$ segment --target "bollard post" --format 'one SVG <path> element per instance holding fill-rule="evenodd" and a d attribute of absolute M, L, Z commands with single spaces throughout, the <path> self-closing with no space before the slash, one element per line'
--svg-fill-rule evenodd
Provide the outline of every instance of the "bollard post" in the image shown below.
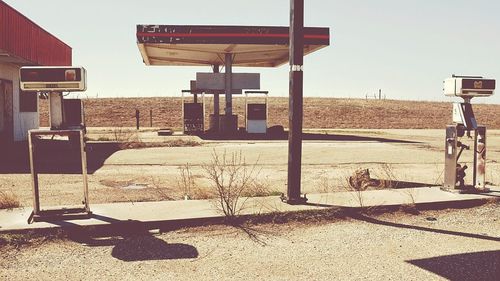
<path fill-rule="evenodd" d="M 136 129 L 139 130 L 140 126 L 140 113 L 138 109 L 137 108 L 135 113 L 136 121 Z"/>
<path fill-rule="evenodd" d="M 150 109 L 150 127 L 153 127 L 153 119 L 152 114 L 153 116 L 153 111 L 154 110 Z"/>

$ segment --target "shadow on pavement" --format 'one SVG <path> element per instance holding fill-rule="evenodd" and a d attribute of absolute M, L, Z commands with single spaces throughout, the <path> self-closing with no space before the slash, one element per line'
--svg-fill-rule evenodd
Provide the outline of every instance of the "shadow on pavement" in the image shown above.
<path fill-rule="evenodd" d="M 67 221 L 51 221 L 51 223 L 61 226 L 68 231 L 68 238 L 73 241 L 92 247 L 101 247 L 105 246 L 109 247 L 113 246 L 111 254 L 114 258 L 128 262 L 138 261 L 157 260 L 190 259 L 197 258 L 199 254 L 196 248 L 191 245 L 180 243 L 169 243 L 152 235 L 149 231 L 148 225 L 142 222 L 131 220 L 123 221 L 99 215 L 91 215 L 92 218 L 113 224 L 113 226 L 98 228 L 86 228 Z"/>
<path fill-rule="evenodd" d="M 67 141 L 52 141 L 45 143 L 41 143 L 35 153 L 39 173 L 52 174 L 81 174 L 80 146 L 76 147 Z M 22 143 L 16 143 L 7 147 L 3 147 L 0 153 L 0 174 L 29 174 L 30 172 L 28 143 L 24 142 Z M 91 142 L 87 142 L 87 163 L 88 173 L 91 174 L 103 166 L 106 159 L 116 152 L 120 150 L 119 143 Z"/>
<path fill-rule="evenodd" d="M 39 169 L 38 173 L 53 174 L 81 174 L 81 167 L 79 146 L 64 140 L 52 140 L 50 141 L 40 141 L 35 152 L 35 156 Z M 0 147 L 0 174 L 30 174 L 28 146 L 27 142 L 19 142 L 6 146 Z M 104 162 L 113 154 L 121 149 L 119 143 L 113 142 L 87 142 L 87 165 L 89 175 L 93 173 L 103 166 Z M 302 138 L 306 140 L 329 141 L 371 142 L 394 143 L 421 143 L 419 142 L 387 138 L 350 135 L 318 134 L 304 133 Z M 288 140 L 288 134 L 284 132 L 283 133 L 265 134 L 239 134 L 229 137 L 219 136 L 221 135 L 206 134 L 199 137 L 205 140 Z"/>
<path fill-rule="evenodd" d="M 375 186 L 382 186 L 385 184 L 383 183 L 388 183 L 395 189 L 413 188 L 424 187 L 430 187 L 441 186 L 441 185 L 433 183 L 433 184 L 417 182 L 412 182 L 395 180 L 387 179 L 372 179 L 374 187 Z"/>
<path fill-rule="evenodd" d="M 359 136 L 355 135 L 333 134 L 303 133 L 303 140 L 330 141 L 348 141 L 371 142 L 394 143 L 407 143 L 416 144 L 421 142 L 387 138 L 377 137 Z M 288 135 L 287 131 L 282 133 L 264 134 L 252 134 L 240 133 L 235 135 L 227 136 L 218 135 L 210 134 L 203 134 L 199 136 L 201 139 L 208 140 L 288 140 Z"/>
<path fill-rule="evenodd" d="M 482 251 L 484 252 L 466 253 L 453 255 L 441 256 L 424 259 L 410 260 L 406 262 L 436 274 L 449 280 L 499 280 L 500 276 L 500 251 Z"/>
<path fill-rule="evenodd" d="M 196 248 L 190 245 L 179 243 L 170 244 L 160 239 L 153 236 L 141 235 L 142 236 L 129 237 L 125 237 L 114 246 L 111 255 L 120 260 L 129 262 L 134 261 L 161 260 L 184 259 L 192 259 L 198 257 L 198 252 Z"/>
<path fill-rule="evenodd" d="M 457 236 L 486 240 L 500 242 L 500 237 L 495 237 L 479 234 L 470 233 L 455 231 L 445 230 L 419 226 L 402 224 L 400 223 L 390 222 L 381 220 L 361 214 L 355 214 L 350 217 L 358 220 L 370 223 L 375 224 L 392 227 L 409 229 L 413 230 L 429 232 Z"/>

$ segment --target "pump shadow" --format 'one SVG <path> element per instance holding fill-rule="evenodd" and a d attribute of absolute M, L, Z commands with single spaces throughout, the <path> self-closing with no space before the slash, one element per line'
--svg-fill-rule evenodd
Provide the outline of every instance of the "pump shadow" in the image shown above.
<path fill-rule="evenodd" d="M 198 250 L 194 246 L 182 243 L 169 243 L 162 239 L 150 233 L 151 226 L 144 222 L 132 220 L 127 220 L 123 221 L 105 216 L 93 214 L 91 218 L 107 222 L 111 225 L 100 227 L 84 227 L 68 221 L 49 221 L 52 223 L 61 226 L 66 232 L 69 239 L 73 241 L 89 247 L 113 247 L 110 255 L 119 260 L 127 262 L 159 260 L 196 259 L 199 255 Z"/>

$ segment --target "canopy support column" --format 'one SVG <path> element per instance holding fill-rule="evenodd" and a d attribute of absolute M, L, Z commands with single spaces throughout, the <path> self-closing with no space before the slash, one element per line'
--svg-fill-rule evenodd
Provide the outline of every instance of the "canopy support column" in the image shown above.
<path fill-rule="evenodd" d="M 218 93 L 215 93 L 214 96 L 214 128 L 217 133 L 220 131 L 220 101 L 219 97 L 220 97 Z M 213 65 L 213 72 L 215 73 L 219 73 L 219 65 Z"/>
<path fill-rule="evenodd" d="M 233 88 L 232 81 L 232 74 L 233 54 L 227 52 L 225 55 L 225 98 L 226 107 L 225 105 L 225 114 L 222 119 L 223 120 L 220 132 L 226 135 L 233 135 L 237 130 L 237 116 L 233 116 L 232 103 L 232 92 Z"/>
<path fill-rule="evenodd" d="M 230 118 L 232 114 L 232 61 L 232 54 L 230 53 L 226 53 L 225 56 L 225 95 L 226 103 L 225 112 L 226 118 Z"/>

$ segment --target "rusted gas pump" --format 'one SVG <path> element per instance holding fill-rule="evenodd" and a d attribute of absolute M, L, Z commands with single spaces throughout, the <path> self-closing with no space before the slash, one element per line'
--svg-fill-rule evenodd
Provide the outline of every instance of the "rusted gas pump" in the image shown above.
<path fill-rule="evenodd" d="M 486 79 L 480 76 L 454 76 L 444 81 L 444 95 L 460 97 L 465 101 L 453 104 L 453 124 L 447 126 L 446 131 L 444 189 L 449 190 L 457 190 L 464 193 L 469 192 L 487 192 L 485 175 L 486 165 L 486 127 L 478 125 L 473 112 L 471 101 L 472 97 L 486 97 L 494 94 L 495 86 L 495 80 L 491 79 Z M 463 163 L 459 163 L 460 157 L 464 150 L 471 150 L 471 145 L 464 144 L 467 139 L 473 139 L 473 177 L 471 185 L 466 183 L 466 171 L 469 167 Z M 466 135 L 466 140 L 461 139 Z"/>

